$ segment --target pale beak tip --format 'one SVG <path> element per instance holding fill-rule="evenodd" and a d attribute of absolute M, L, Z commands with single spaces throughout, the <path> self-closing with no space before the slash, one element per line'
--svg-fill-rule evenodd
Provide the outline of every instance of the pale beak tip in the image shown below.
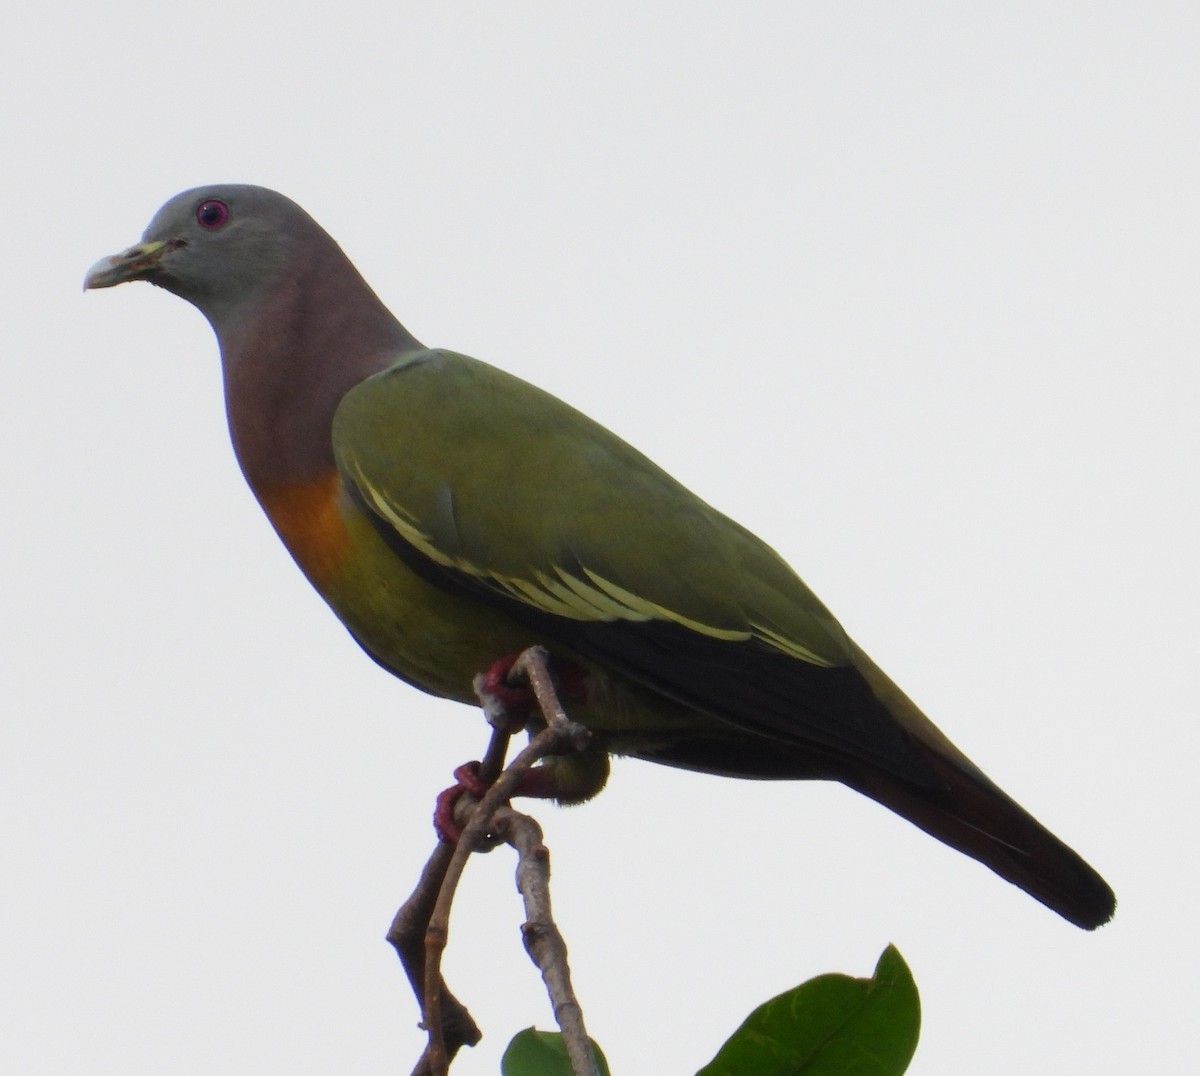
<path fill-rule="evenodd" d="M 113 268 L 122 260 L 117 256 L 106 256 L 91 266 L 85 275 L 83 283 L 83 291 L 112 286 L 118 282 L 114 277 Z"/>

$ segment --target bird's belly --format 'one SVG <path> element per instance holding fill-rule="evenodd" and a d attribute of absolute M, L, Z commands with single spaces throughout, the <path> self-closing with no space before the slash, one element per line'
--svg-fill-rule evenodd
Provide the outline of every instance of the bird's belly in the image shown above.
<path fill-rule="evenodd" d="M 415 573 L 396 555 L 365 518 L 352 509 L 345 516 L 350 553 L 342 558 L 339 569 L 317 587 L 355 638 L 381 664 L 405 680 L 430 693 L 463 702 L 474 703 L 473 678 L 498 660 L 541 642 L 531 630 L 480 603 L 448 593 Z"/>

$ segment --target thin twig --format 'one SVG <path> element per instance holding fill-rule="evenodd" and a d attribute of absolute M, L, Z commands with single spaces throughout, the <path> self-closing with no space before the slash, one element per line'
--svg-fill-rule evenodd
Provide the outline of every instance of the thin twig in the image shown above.
<path fill-rule="evenodd" d="M 548 726 L 552 728 L 558 728 L 566 740 L 563 752 L 568 748 L 578 751 L 586 747 L 590 739 L 590 733 L 586 727 L 570 720 L 561 705 L 549 668 L 549 654 L 543 646 L 532 646 L 522 653 L 512 667 L 513 672 L 524 674 L 527 678 Z"/>
<path fill-rule="evenodd" d="M 426 864 L 415 890 L 396 914 L 386 937 L 396 950 L 423 1012 L 424 967 L 426 959 L 424 939 L 425 932 L 453 852 L 452 847 L 440 841 Z M 483 1036 L 466 1008 L 442 982 L 440 986 L 443 1048 L 448 1059 L 452 1059 L 463 1045 L 474 1046 Z M 433 1076 L 428 1057 L 423 1055 L 413 1072 L 413 1076 Z"/>
<path fill-rule="evenodd" d="M 542 974 L 575 1076 L 599 1076 L 599 1070 L 584 1023 L 583 1011 L 572 988 L 565 941 L 552 917 L 549 886 L 550 859 L 540 826 L 532 817 L 506 807 L 498 811 L 492 823 L 494 832 L 518 851 L 517 883 L 525 904 L 526 920 L 522 927 L 523 942 L 529 955 Z"/>
<path fill-rule="evenodd" d="M 497 729 L 493 728 L 488 747 L 480 763 L 479 776 L 482 784 L 489 785 L 497 779 L 503 769 L 513 732 L 503 729 Z"/>
<path fill-rule="evenodd" d="M 386 938 L 397 951 L 422 1012 L 426 1013 L 425 993 L 426 931 L 454 851 L 453 846 L 439 840 L 422 872 L 416 889 L 396 913 Z M 474 1046 L 483 1037 L 468 1010 L 450 991 L 442 979 L 438 987 L 440 1038 L 447 1066 L 462 1046 Z M 492 781 L 501 770 L 512 733 L 494 730 L 480 767 L 480 777 L 485 782 Z M 425 1053 L 413 1072 L 413 1076 L 433 1076 L 429 1058 Z"/>

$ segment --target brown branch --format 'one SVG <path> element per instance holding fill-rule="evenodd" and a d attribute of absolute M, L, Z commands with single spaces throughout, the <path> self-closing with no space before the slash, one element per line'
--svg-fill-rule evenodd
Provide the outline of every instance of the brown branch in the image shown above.
<path fill-rule="evenodd" d="M 471 852 L 491 849 L 499 838 L 518 851 L 518 886 L 525 900 L 527 921 L 522 928 L 526 949 L 542 973 L 576 1076 L 597 1076 L 598 1072 L 583 1023 L 582 1011 L 570 985 L 565 944 L 551 916 L 549 897 L 549 858 L 538 823 L 507 805 L 530 769 L 545 757 L 583 749 L 591 737 L 586 728 L 568 719 L 556 696 L 544 648 L 534 646 L 517 658 L 510 675 L 525 675 L 542 711 L 547 727 L 536 734 L 507 768 L 501 771 L 512 732 L 496 727 L 479 772 L 484 784 L 495 779 L 478 804 L 469 794 L 461 796 L 455 806 L 455 819 L 464 825 L 456 846 L 440 842 L 428 861 L 415 891 L 396 914 L 387 938 L 397 950 L 421 1008 L 429 1042 L 412 1076 L 444 1076 L 460 1046 L 476 1044 L 482 1036 L 466 1008 L 449 992 L 441 973 L 441 958 L 448 940 L 449 917 L 454 895 Z"/>
<path fill-rule="evenodd" d="M 453 846 L 439 840 L 424 869 L 414 892 L 396 913 L 386 938 L 397 951 L 422 1012 L 426 1010 L 425 997 L 426 931 L 454 852 Z M 439 984 L 438 995 L 441 1005 L 442 1048 L 448 1064 L 462 1046 L 474 1046 L 483 1037 L 468 1010 L 449 990 L 443 979 Z M 494 730 L 480 768 L 481 780 L 493 781 L 502 768 L 512 733 Z M 432 1076 L 428 1057 L 423 1055 L 412 1076 Z"/>
<path fill-rule="evenodd" d="M 416 889 L 396 913 L 386 938 L 396 949 L 421 1009 L 425 1010 L 424 999 L 425 933 L 453 852 L 452 846 L 439 841 L 422 872 Z M 448 1063 L 462 1046 L 473 1046 L 480 1041 L 482 1034 L 466 1007 L 453 995 L 443 981 L 439 983 L 440 1015 L 443 1049 Z M 427 1050 L 413 1071 L 412 1076 L 434 1076 Z"/>
<path fill-rule="evenodd" d="M 541 828 L 532 817 L 506 807 L 497 812 L 492 824 L 497 834 L 518 851 L 517 883 L 526 908 L 526 921 L 522 927 L 523 940 L 528 954 L 542 974 L 575 1076 L 599 1076 L 599 1071 L 585 1027 L 582 1009 L 572 988 L 565 941 L 551 914 L 549 883 L 550 871 L 549 852 L 543 842 Z"/>

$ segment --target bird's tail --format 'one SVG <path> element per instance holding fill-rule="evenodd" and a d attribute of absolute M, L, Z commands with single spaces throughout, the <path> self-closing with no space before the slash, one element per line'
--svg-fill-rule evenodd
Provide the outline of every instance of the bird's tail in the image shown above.
<path fill-rule="evenodd" d="M 951 743 L 860 649 L 855 662 L 879 699 L 904 727 L 938 779 L 928 785 L 914 784 L 875 768 L 851 766 L 839 779 L 906 818 L 936 838 L 979 861 L 1068 920 L 1085 929 L 1094 929 L 1113 918 L 1116 902 L 1112 889 L 1093 868 L 993 783 Z"/>
<path fill-rule="evenodd" d="M 844 776 L 842 781 L 906 818 L 941 841 L 979 861 L 1074 924 L 1089 930 L 1108 922 L 1115 910 L 1115 897 L 1111 888 L 1093 868 L 978 771 L 968 773 L 933 750 L 927 752 L 930 764 L 945 785 L 935 789 L 915 787 L 878 770 L 863 770 Z"/>

